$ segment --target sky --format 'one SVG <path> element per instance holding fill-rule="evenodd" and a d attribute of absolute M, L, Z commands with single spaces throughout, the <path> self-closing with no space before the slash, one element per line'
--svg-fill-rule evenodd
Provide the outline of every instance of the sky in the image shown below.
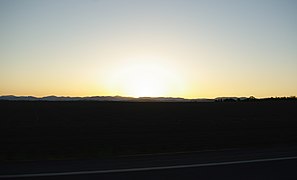
<path fill-rule="evenodd" d="M 138 97 L 143 96 L 159 96 L 193 98 L 209 98 L 225 96 L 254 96 L 258 97 L 297 96 L 297 1 L 293 0 L 137 0 L 52 0 L 48 1 L 36 0 L 0 0 L 0 95 L 32 95 L 37 97 L 50 95 L 65 96 L 113 96 L 117 95 Z"/>

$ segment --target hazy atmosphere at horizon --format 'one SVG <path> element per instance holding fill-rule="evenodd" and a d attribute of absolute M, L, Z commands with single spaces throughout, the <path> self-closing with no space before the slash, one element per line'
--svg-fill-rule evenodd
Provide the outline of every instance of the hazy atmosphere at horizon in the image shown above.
<path fill-rule="evenodd" d="M 45 96 L 49 95 L 66 96 L 112 96 L 116 95 L 138 97 L 146 96 L 157 97 L 211 98 L 221 96 L 254 96 L 259 97 L 282 96 L 297 96 L 297 1 L 293 0 L 152 0 L 53 0 L 49 1 L 29 0 L 0 0 L 0 95 L 22 95 Z"/>

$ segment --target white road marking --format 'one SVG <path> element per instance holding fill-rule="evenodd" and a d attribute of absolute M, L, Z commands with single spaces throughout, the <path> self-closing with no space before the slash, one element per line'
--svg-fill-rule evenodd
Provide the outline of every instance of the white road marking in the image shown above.
<path fill-rule="evenodd" d="M 247 163 L 266 162 L 273 161 L 288 160 L 297 159 L 297 155 L 292 157 L 288 157 L 270 158 L 262 159 L 246 160 L 234 161 L 222 162 L 204 163 L 198 164 L 180 165 L 166 166 L 146 167 L 135 168 L 119 169 L 102 170 L 86 171 L 65 172 L 51 173 L 46 173 L 26 174 L 6 175 L 0 175 L 0 178 L 14 178 L 31 177 L 35 177 L 56 176 L 77 175 L 97 174 L 110 173 L 120 173 L 127 172 L 146 171 L 156 170 L 177 169 L 184 168 L 203 167 L 212 166 L 227 165 L 240 164 Z"/>

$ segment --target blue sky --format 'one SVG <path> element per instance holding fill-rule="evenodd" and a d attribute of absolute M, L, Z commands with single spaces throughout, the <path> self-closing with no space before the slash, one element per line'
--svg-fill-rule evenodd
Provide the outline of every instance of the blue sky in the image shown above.
<path fill-rule="evenodd" d="M 111 95 L 136 96 L 136 94 L 152 96 L 209 97 L 224 96 L 247 96 L 252 95 L 261 97 L 274 96 L 288 96 L 297 94 L 297 1 L 291 0 L 251 0 L 247 1 L 239 0 L 137 0 L 92 0 L 88 1 L 68 0 L 53 0 L 49 1 L 29 0 L 0 0 L 0 20 L 1 24 L 0 35 L 0 91 L 2 95 L 10 94 L 43 96 L 52 94 L 57 95 L 85 96 L 92 95 Z M 132 78 L 135 82 L 131 84 L 131 77 L 139 76 L 139 80 Z M 138 71 L 140 67 L 147 75 Z M 146 67 L 141 66 L 146 63 Z"/>

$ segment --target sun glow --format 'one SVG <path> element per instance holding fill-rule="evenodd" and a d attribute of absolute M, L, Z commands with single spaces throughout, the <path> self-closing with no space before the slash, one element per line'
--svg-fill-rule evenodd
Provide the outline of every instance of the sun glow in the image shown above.
<path fill-rule="evenodd" d="M 109 89 L 114 92 L 116 89 L 118 94 L 126 96 L 139 97 L 153 97 L 170 96 L 174 90 L 176 93 L 182 87 L 181 82 L 181 78 L 176 71 L 170 64 L 165 62 L 158 59 L 139 59 L 123 61 L 124 63 L 116 67 L 112 73 L 109 80 Z"/>
<path fill-rule="evenodd" d="M 124 88 L 126 92 L 126 93 L 132 96 L 139 97 L 149 96 L 151 97 L 156 96 L 160 96 L 164 95 L 166 90 L 165 83 L 165 78 L 161 76 L 164 75 L 160 72 L 155 70 L 148 71 L 143 69 L 144 70 L 139 70 L 135 69 L 135 72 L 131 71 L 131 74 L 127 74 L 127 81 L 125 86 L 124 84 Z"/>

